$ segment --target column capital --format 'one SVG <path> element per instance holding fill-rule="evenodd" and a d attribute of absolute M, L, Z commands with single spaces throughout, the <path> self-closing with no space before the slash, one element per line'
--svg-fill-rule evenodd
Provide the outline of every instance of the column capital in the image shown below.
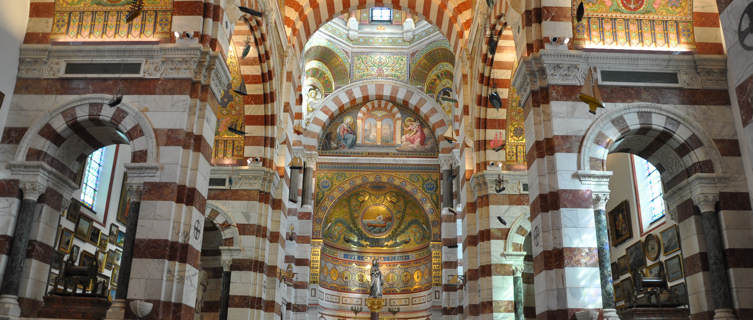
<path fill-rule="evenodd" d="M 701 213 L 711 213 L 715 212 L 716 202 L 718 201 L 719 197 L 718 193 L 708 192 L 710 193 L 696 193 L 691 196 L 693 203 L 699 208 Z"/>
<path fill-rule="evenodd" d="M 141 199 L 143 192 L 143 184 L 141 183 L 126 183 L 127 198 L 131 200 L 132 201 L 141 201 Z"/>
<path fill-rule="evenodd" d="M 522 276 L 522 272 L 525 270 L 523 262 L 519 264 L 514 264 L 512 265 L 513 275 L 516 276 Z"/>
<path fill-rule="evenodd" d="M 233 258 L 224 258 L 224 256 L 221 260 L 221 263 L 223 271 L 231 271 L 232 259 Z"/>
<path fill-rule="evenodd" d="M 67 210 L 69 207 L 72 200 L 70 196 L 63 196 L 62 200 L 61 201 L 61 213 Z"/>
<path fill-rule="evenodd" d="M 592 193 L 593 201 L 593 206 L 595 210 L 606 210 L 606 205 L 610 197 L 610 193 L 597 192 L 593 192 L 595 193 Z"/>
<path fill-rule="evenodd" d="M 19 181 L 19 187 L 23 193 L 23 200 L 31 200 L 35 201 L 45 192 L 46 188 L 46 184 L 36 181 Z"/>
<path fill-rule="evenodd" d="M 439 155 L 440 169 L 443 170 L 447 170 L 452 169 L 452 168 L 456 161 L 455 162 L 455 157 L 451 153 L 449 154 L 441 154 Z"/>

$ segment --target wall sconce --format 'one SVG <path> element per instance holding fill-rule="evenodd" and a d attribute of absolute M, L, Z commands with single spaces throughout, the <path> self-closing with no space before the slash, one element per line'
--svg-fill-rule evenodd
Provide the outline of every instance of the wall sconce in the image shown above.
<path fill-rule="evenodd" d="M 278 268 L 278 276 L 280 279 L 280 285 L 284 284 L 288 285 L 292 285 L 294 279 L 297 273 L 293 273 L 293 268 L 291 264 L 288 264 L 285 271 L 279 270 Z"/>
<path fill-rule="evenodd" d="M 286 239 L 289 241 L 291 241 L 295 240 L 296 236 L 295 229 L 294 231 L 294 227 L 291 223 L 289 231 L 286 235 Z"/>
<path fill-rule="evenodd" d="M 303 167 L 303 163 L 300 157 L 294 157 L 291 161 L 289 166 L 290 170 L 290 182 L 289 189 L 288 200 L 293 203 L 297 203 L 298 199 L 298 186 L 300 178 L 300 172 Z"/>
<path fill-rule="evenodd" d="M 249 157 L 246 161 L 247 166 L 251 167 L 252 166 L 256 167 L 261 166 L 262 161 L 260 157 Z"/>

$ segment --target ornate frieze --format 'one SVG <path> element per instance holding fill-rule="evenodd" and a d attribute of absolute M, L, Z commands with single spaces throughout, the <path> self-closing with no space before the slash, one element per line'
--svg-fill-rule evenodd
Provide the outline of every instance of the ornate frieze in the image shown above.
<path fill-rule="evenodd" d="M 213 167 L 210 174 L 212 178 L 225 178 L 233 182 L 228 182 L 228 188 L 233 189 L 256 190 L 267 192 L 272 192 L 279 185 L 280 179 L 276 172 L 263 167 L 252 167 L 246 168 L 240 167 L 235 167 L 231 168 L 227 167 Z"/>

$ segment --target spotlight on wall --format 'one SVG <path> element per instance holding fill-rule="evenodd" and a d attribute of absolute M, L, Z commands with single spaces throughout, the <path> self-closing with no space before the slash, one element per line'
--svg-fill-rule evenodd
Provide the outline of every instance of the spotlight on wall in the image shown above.
<path fill-rule="evenodd" d="M 506 220 L 504 220 L 501 216 L 497 216 L 497 220 L 502 224 L 506 226 L 507 224 Z"/>
<path fill-rule="evenodd" d="M 258 17 L 263 17 L 263 13 L 259 11 L 249 8 L 242 6 L 238 6 L 239 10 L 247 14 Z"/>
<path fill-rule="evenodd" d="M 582 0 L 577 7 L 576 16 L 576 21 L 579 23 L 583 20 L 584 14 L 585 13 L 584 4 Z"/>
<path fill-rule="evenodd" d="M 106 104 L 110 107 L 114 107 L 118 105 L 122 102 L 123 98 L 123 96 L 119 94 L 116 94 L 111 97 Z"/>
<path fill-rule="evenodd" d="M 491 104 L 498 110 L 502 105 L 501 97 L 499 95 L 496 91 L 497 90 L 493 90 L 488 96 L 488 98 Z"/>

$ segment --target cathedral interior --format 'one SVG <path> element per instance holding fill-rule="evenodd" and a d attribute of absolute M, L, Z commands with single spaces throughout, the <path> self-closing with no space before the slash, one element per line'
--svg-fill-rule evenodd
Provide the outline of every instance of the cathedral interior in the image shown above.
<path fill-rule="evenodd" d="M 753 0 L 3 0 L 0 9 L 0 319 L 272 319 L 496 319 L 514 320 L 753 319 Z"/>

